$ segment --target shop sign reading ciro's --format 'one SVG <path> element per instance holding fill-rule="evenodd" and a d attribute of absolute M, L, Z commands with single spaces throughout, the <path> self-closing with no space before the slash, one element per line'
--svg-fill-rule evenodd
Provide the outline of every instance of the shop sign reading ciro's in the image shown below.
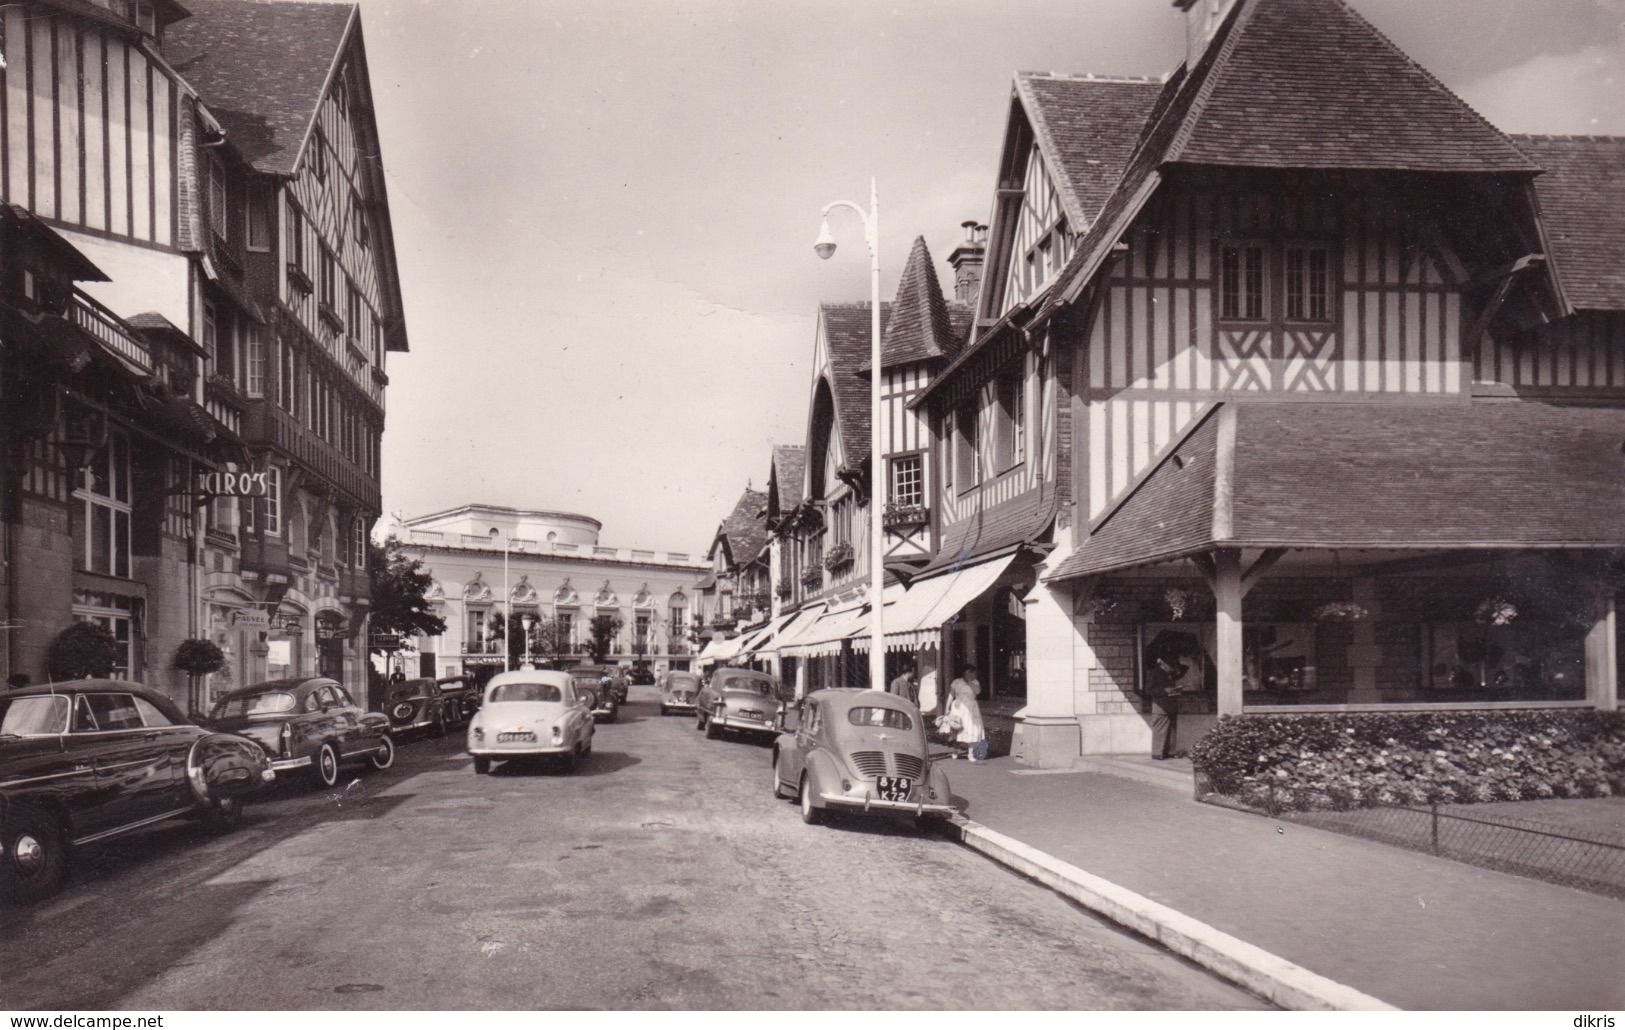
<path fill-rule="evenodd" d="M 213 496 L 257 497 L 268 495 L 268 471 L 249 472 L 221 471 L 217 472 L 197 472 L 196 477 L 196 488 L 198 493 Z"/>

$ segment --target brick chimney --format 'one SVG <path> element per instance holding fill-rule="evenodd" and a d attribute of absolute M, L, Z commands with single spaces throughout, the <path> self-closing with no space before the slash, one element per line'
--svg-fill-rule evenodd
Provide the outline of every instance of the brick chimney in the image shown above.
<path fill-rule="evenodd" d="M 985 257 L 987 226 L 972 220 L 961 223 L 967 237 L 947 258 L 954 271 L 954 301 L 970 305 L 975 303 L 980 285 Z"/>
<path fill-rule="evenodd" d="M 1187 69 L 1194 67 L 1217 31 L 1225 16 L 1239 0 L 1174 0 L 1174 6 L 1185 12 L 1187 48 L 1185 65 Z"/>

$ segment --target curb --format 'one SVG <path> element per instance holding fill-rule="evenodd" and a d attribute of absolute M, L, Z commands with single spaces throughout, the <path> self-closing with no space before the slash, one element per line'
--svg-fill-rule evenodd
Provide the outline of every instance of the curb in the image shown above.
<path fill-rule="evenodd" d="M 1393 1011 L 1396 1007 L 1304 968 L 991 829 L 961 816 L 952 821 L 962 844 L 1145 937 L 1285 1009 L 1301 1011 Z"/>

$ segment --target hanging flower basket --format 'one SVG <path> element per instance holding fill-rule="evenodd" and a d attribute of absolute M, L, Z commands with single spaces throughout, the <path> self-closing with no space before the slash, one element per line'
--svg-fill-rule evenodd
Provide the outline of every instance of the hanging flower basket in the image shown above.
<path fill-rule="evenodd" d="M 1510 625 L 1518 616 L 1518 610 L 1510 601 L 1500 597 L 1487 598 L 1479 604 L 1474 614 L 1474 620 L 1488 625 L 1501 626 Z"/>
<path fill-rule="evenodd" d="M 1183 620 L 1188 612 L 1194 607 L 1195 597 L 1190 591 L 1178 588 L 1170 588 L 1164 592 L 1164 600 L 1168 607 L 1171 617 L 1175 621 Z"/>
<path fill-rule="evenodd" d="M 852 564 L 854 559 L 854 550 L 850 544 L 838 544 L 831 548 L 825 558 L 824 564 L 826 569 L 835 570 Z"/>
<path fill-rule="evenodd" d="M 1349 602 L 1338 601 L 1321 605 L 1313 612 L 1313 618 L 1320 622 L 1356 622 L 1369 618 L 1370 612 L 1362 606 Z"/>

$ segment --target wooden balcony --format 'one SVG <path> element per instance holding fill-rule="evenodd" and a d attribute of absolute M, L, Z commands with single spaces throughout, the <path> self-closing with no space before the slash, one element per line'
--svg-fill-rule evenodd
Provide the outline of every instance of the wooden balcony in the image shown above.
<path fill-rule="evenodd" d="M 126 324 L 123 320 L 86 294 L 75 291 L 67 315 L 74 324 L 94 338 L 106 349 L 135 371 L 150 375 L 155 369 L 153 358 L 147 346 Z"/>
<path fill-rule="evenodd" d="M 296 419 L 265 398 L 247 401 L 243 435 L 250 444 L 261 443 L 278 447 L 309 471 L 319 476 L 348 495 L 369 511 L 380 511 L 381 493 L 378 481 L 364 472 L 337 449 L 308 430 Z"/>

